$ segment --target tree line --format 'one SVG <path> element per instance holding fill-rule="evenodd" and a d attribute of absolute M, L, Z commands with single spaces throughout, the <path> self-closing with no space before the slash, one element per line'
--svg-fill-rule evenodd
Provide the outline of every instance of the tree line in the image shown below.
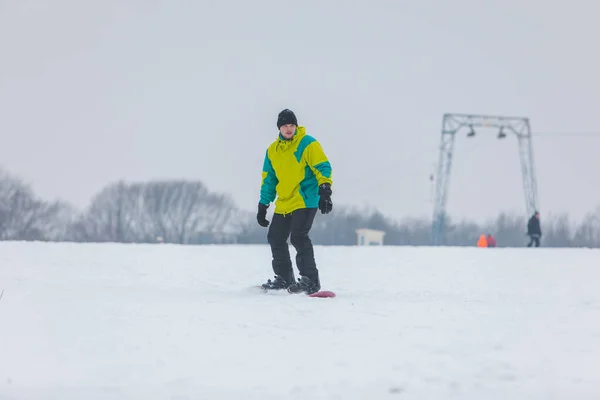
<path fill-rule="evenodd" d="M 258 226 L 254 212 L 240 210 L 229 195 L 212 192 L 200 181 L 180 180 L 159 180 L 143 182 L 130 182 L 120 181 L 109 184 L 98 192 L 85 210 L 79 210 L 64 201 L 46 201 L 38 197 L 30 186 L 16 176 L 0 171 L 0 240 L 142 243 L 205 244 L 226 243 L 253 244 L 266 243 L 266 229 Z M 397 221 L 384 215 L 376 209 L 360 209 L 337 204 L 333 212 L 324 217 L 317 213 L 311 237 L 315 245 L 353 245 L 357 243 L 356 228 L 367 228 L 385 230 L 385 245 L 403 245 L 426 246 L 431 245 L 431 220 L 420 218 L 407 218 Z M 447 219 L 446 244 L 454 246 L 474 246 L 480 234 L 492 233 L 496 238 L 499 247 L 523 247 L 527 239 L 525 235 L 527 216 L 501 214 L 483 224 L 465 220 L 455 221 Z M 566 214 L 554 216 L 542 216 L 542 247 L 600 247 L 600 206 L 587 215 L 581 223 L 573 224 Z"/>

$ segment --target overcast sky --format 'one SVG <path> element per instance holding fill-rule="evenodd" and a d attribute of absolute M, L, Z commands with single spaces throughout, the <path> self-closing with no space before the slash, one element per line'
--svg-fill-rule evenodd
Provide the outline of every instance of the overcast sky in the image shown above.
<path fill-rule="evenodd" d="M 0 165 L 31 183 L 38 194 L 48 199 L 61 198 L 83 208 L 104 185 L 117 180 L 200 179 L 213 191 L 230 192 L 241 209 L 256 210 L 264 151 L 277 134 L 276 117 L 281 108 L 292 108 L 307 131 L 321 142 L 333 165 L 334 205 L 371 205 L 396 218 L 411 216 L 431 218 L 433 210 L 433 188 L 429 177 L 436 172 L 442 115 L 447 112 L 523 116 L 531 119 L 541 213 L 567 212 L 577 219 L 600 204 L 600 26 L 597 22 L 600 5 L 597 1 L 485 0 L 416 0 L 204 1 L 147 0 L 57 1 L 0 0 Z M 498 141 L 493 130 L 472 138 L 457 137 L 447 210 L 454 216 L 481 219 L 495 216 L 500 210 L 526 212 L 516 138 Z"/>

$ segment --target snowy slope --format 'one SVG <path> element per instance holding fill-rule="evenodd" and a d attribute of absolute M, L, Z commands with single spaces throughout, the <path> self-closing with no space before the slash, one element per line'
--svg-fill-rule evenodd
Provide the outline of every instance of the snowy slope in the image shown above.
<path fill-rule="evenodd" d="M 600 251 L 580 249 L 505 249 L 381 247 L 315 247 L 324 287 L 339 294 L 336 299 L 313 299 L 301 296 L 261 294 L 249 288 L 271 277 L 269 248 L 262 246 L 199 246 L 23 243 L 0 242 L 0 289 L 5 289 L 0 304 L 0 400 L 243 399 L 596 399 L 600 398 Z"/>

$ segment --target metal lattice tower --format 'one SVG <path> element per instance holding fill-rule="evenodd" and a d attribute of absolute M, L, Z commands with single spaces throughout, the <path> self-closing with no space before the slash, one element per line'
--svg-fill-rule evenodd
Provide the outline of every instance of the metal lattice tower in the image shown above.
<path fill-rule="evenodd" d="M 525 197 L 526 212 L 530 215 L 538 208 L 537 185 L 535 174 L 531 132 L 528 118 L 461 114 L 444 114 L 442 125 L 442 134 L 435 189 L 435 199 L 432 229 L 432 241 L 434 245 L 444 245 L 446 228 L 446 207 L 452 162 L 454 142 L 457 133 L 463 128 L 468 128 L 467 138 L 475 136 L 475 127 L 494 127 L 499 128 L 498 139 L 504 139 L 509 134 L 513 134 L 517 137 Z"/>

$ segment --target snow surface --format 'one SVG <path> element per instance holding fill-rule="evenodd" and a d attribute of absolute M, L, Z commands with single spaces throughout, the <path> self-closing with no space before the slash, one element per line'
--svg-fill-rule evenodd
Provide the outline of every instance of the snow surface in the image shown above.
<path fill-rule="evenodd" d="M 251 287 L 272 276 L 268 246 L 188 246 L 1 242 L 0 247 L 0 290 L 5 289 L 0 304 L 0 400 L 231 399 L 589 399 L 600 399 L 600 251 L 588 249 L 504 249 L 401 247 L 315 247 L 324 289 L 336 291 L 335 299 L 310 298 L 298 295 L 260 293 Z"/>

